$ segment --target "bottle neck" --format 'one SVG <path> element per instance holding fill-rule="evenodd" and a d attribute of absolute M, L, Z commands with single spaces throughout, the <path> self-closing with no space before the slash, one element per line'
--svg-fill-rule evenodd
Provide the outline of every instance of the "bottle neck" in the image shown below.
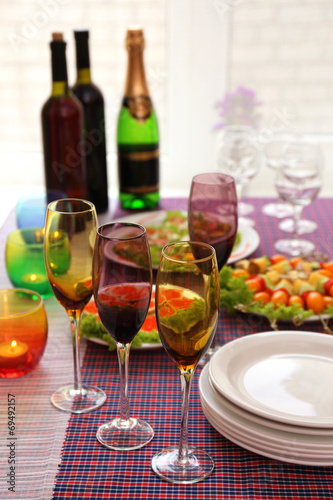
<path fill-rule="evenodd" d="M 56 96 L 63 95 L 68 93 L 68 86 L 67 67 L 65 50 L 67 45 L 64 42 L 56 41 L 51 42 L 52 64 L 52 96 Z"/>
<path fill-rule="evenodd" d="M 76 84 L 88 84 L 92 83 L 91 75 L 91 71 L 89 67 L 87 68 L 83 68 L 77 69 L 77 77 Z"/>
<path fill-rule="evenodd" d="M 52 91 L 51 96 L 54 97 L 58 97 L 63 95 L 67 95 L 69 94 L 68 83 L 67 81 L 53 81 L 52 84 Z"/>
<path fill-rule="evenodd" d="M 143 56 L 143 52 L 141 48 L 133 48 L 128 48 L 128 60 L 127 75 L 125 89 L 125 97 L 145 96 L 149 96 L 149 92 L 148 87 L 146 80 L 144 67 Z"/>

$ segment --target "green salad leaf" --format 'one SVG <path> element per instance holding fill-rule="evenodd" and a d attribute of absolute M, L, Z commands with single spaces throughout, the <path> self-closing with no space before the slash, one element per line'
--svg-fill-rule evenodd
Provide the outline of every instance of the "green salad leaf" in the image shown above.
<path fill-rule="evenodd" d="M 95 338 L 100 339 L 106 342 L 110 351 L 116 350 L 116 345 L 114 341 L 110 335 L 105 328 L 100 320 L 96 321 L 96 315 L 83 313 L 82 318 L 80 324 L 80 331 L 81 335 L 88 339 L 91 338 Z M 153 344 L 160 344 L 161 342 L 159 334 L 157 330 L 152 330 L 151 332 L 139 331 L 132 341 L 132 347 L 136 348 L 141 346 L 146 343 Z"/>

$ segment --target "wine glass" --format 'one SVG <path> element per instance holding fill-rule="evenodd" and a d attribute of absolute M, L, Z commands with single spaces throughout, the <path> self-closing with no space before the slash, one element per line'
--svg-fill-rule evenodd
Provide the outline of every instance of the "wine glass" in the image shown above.
<path fill-rule="evenodd" d="M 80 340 L 79 325 L 82 312 L 92 295 L 92 258 L 97 226 L 97 219 L 95 207 L 91 202 L 79 199 L 60 199 L 52 202 L 48 205 L 45 224 L 44 251 L 46 270 L 54 295 L 67 312 L 70 322 L 73 341 L 74 365 L 74 383 L 59 388 L 51 397 L 52 404 L 57 408 L 63 411 L 75 414 L 87 413 L 99 407 L 105 402 L 106 398 L 105 392 L 96 387 L 82 384 L 80 365 L 80 352 L 79 348 Z"/>
<path fill-rule="evenodd" d="M 213 470 L 214 464 L 210 455 L 201 449 L 188 447 L 188 414 L 191 383 L 195 369 L 200 359 L 208 349 L 213 339 L 217 327 L 219 303 L 219 275 L 216 256 L 214 248 L 206 243 L 189 241 L 172 243 L 163 248 L 156 281 L 156 299 L 155 303 L 157 323 L 162 343 L 167 353 L 175 363 L 180 372 L 182 392 L 182 406 L 180 440 L 179 445 L 166 448 L 157 453 L 152 459 L 152 469 L 159 477 L 169 482 L 179 484 L 191 484 L 205 479 Z"/>
<path fill-rule="evenodd" d="M 283 158 L 287 143 L 285 139 L 281 138 L 278 138 L 273 140 L 266 145 L 264 149 L 264 161 L 267 167 L 271 169 L 275 172 L 275 181 L 278 174 L 278 172 L 283 165 Z M 275 202 L 266 204 L 263 207 L 262 212 L 267 215 L 282 218 L 294 215 L 293 214 L 293 209 L 288 203 L 284 201 L 279 197 L 279 200 Z"/>
<path fill-rule="evenodd" d="M 283 167 L 279 172 L 276 182 L 276 188 L 282 199 L 290 203 L 294 209 L 294 235 L 289 239 L 279 240 L 275 243 L 275 247 L 278 251 L 295 256 L 302 255 L 306 255 L 312 252 L 315 247 L 313 243 L 300 238 L 300 221 L 303 208 L 311 203 L 317 196 L 321 188 L 321 156 L 317 145 L 300 142 L 289 146 L 285 154 Z"/>
<path fill-rule="evenodd" d="M 255 136 L 254 131 L 251 127 L 245 126 L 227 126 L 224 130 L 220 147 L 218 153 L 218 169 L 222 172 L 229 174 L 235 179 L 238 196 L 238 215 L 253 226 L 254 221 L 246 216 L 253 212 L 254 208 L 251 204 L 245 203 L 240 201 L 242 197 L 244 189 L 259 171 L 260 166 L 259 155 L 254 142 Z"/>
<path fill-rule="evenodd" d="M 150 303 L 152 283 L 152 269 L 149 245 L 146 231 L 143 226 L 132 223 L 115 223 L 104 224 L 98 228 L 93 259 L 93 281 L 94 297 L 101 321 L 116 344 L 120 375 L 120 417 L 100 426 L 97 432 L 97 438 L 99 442 L 109 449 L 124 451 L 138 449 L 149 443 L 154 436 L 154 432 L 150 425 L 141 419 L 130 417 L 130 412 L 128 394 L 128 365 L 131 342 L 140 329 L 145 319 Z"/>
<path fill-rule="evenodd" d="M 237 207 L 237 194 L 234 180 L 231 176 L 220 173 L 203 173 L 195 176 L 192 180 L 188 206 L 188 228 L 191 241 L 200 241 L 209 244 L 215 248 L 219 272 L 230 257 L 236 239 L 238 226 Z M 206 354 L 201 360 L 200 365 L 205 364 L 212 355 L 217 347 L 214 342 Z"/>

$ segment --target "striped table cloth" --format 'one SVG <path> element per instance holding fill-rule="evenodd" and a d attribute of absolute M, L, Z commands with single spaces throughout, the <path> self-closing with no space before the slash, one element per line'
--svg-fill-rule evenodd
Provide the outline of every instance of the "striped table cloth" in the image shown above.
<path fill-rule="evenodd" d="M 4 486 L 6 470 L 6 453 L 2 453 L 2 483 L 0 487 L 1 498 L 68 499 L 176 499 L 288 499 L 327 499 L 333 496 L 333 467 L 314 467 L 289 464 L 266 458 L 241 448 L 222 436 L 209 423 L 202 412 L 198 388 L 199 368 L 195 374 L 192 387 L 189 418 L 189 443 L 201 447 L 212 455 L 216 469 L 204 482 L 191 486 L 178 486 L 163 482 L 154 475 L 150 467 L 151 457 L 163 447 L 179 443 L 181 395 L 179 372 L 163 350 L 131 351 L 129 373 L 129 394 L 132 414 L 148 421 L 155 430 L 155 438 L 144 449 L 123 453 L 107 450 L 96 441 L 96 431 L 100 425 L 118 415 L 119 397 L 118 365 L 115 352 L 109 352 L 105 347 L 89 342 L 83 342 L 82 372 L 84 381 L 103 388 L 107 394 L 107 400 L 103 407 L 89 414 L 80 416 L 64 416 L 49 405 L 46 382 L 39 377 L 55 377 L 50 386 L 57 387 L 61 370 L 56 368 L 50 357 L 30 376 L 29 384 L 23 379 L 15 382 L 14 389 L 19 391 L 20 384 L 25 384 L 31 398 L 31 405 L 26 397 L 18 420 L 30 419 L 21 436 L 22 448 L 17 449 L 21 467 L 17 479 L 17 495 L 11 496 Z M 316 221 L 319 226 L 318 231 L 306 236 L 316 244 L 317 249 L 333 258 L 332 241 L 332 217 L 333 199 L 318 199 L 304 211 L 304 216 Z M 217 340 L 220 345 L 247 334 L 271 330 L 266 319 L 240 314 L 230 318 L 221 312 L 217 332 Z M 278 228 L 279 220 L 262 214 L 262 207 L 269 199 L 250 199 L 256 208 L 252 216 L 260 238 L 260 246 L 253 255 L 274 254 L 274 240 L 286 236 Z M 59 319 L 62 313 L 52 302 L 53 314 L 60 316 L 50 318 L 53 342 L 57 343 L 57 336 L 64 335 L 59 329 L 66 329 Z M 163 199 L 161 209 L 186 209 L 187 199 Z M 321 323 L 312 323 L 301 327 L 311 331 L 322 331 Z M 34 409 L 38 400 L 43 407 L 43 418 L 35 417 Z M 2 399 L 10 385 L 12 391 L 13 382 L 1 381 Z M 117 208 L 113 216 L 120 216 L 125 213 Z M 45 437 L 40 435 L 39 426 L 44 428 Z M 46 424 L 45 419 L 54 424 L 54 429 Z M 290 325 L 282 325 L 283 329 L 291 329 Z M 71 367 L 65 375 L 70 379 Z M 62 351 L 70 345 L 66 342 Z M 53 479 L 53 494 L 50 487 Z M 2 441 L 4 451 L 5 437 Z"/>

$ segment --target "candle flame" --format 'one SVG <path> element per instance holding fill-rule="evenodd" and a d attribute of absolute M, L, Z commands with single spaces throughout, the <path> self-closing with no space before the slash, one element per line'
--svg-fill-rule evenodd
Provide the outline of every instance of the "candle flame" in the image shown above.
<path fill-rule="evenodd" d="M 37 275 L 36 274 L 32 274 L 30 277 L 30 279 L 32 282 L 36 281 L 37 277 Z"/>
<path fill-rule="evenodd" d="M 14 339 L 11 343 L 11 347 L 13 348 L 17 346 L 17 343 Z"/>

